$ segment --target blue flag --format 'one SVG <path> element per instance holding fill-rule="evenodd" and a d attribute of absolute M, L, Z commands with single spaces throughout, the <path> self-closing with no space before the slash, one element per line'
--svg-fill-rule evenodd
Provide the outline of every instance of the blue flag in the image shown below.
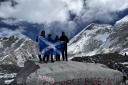
<path fill-rule="evenodd" d="M 45 38 L 44 38 L 41 36 L 39 36 L 38 40 L 39 46 L 39 50 L 41 53 L 42 54 L 49 54 L 50 53 L 54 54 L 59 53 L 60 55 L 60 50 L 62 50 L 64 46 L 63 42 L 57 41 L 59 42 L 53 43 L 54 42 L 50 42 Z"/>

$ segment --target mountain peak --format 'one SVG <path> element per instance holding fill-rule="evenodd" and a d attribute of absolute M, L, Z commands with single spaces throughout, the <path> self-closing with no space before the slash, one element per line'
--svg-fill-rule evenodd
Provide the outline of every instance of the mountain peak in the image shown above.
<path fill-rule="evenodd" d="M 125 52 L 123 51 L 124 49 L 126 53 L 127 51 L 128 42 L 126 42 L 128 38 L 127 37 L 128 35 L 127 34 L 128 28 L 127 30 L 128 26 L 128 23 L 123 24 L 120 26 L 115 27 L 110 25 L 104 24 L 95 24 L 93 23 L 88 26 L 74 37 L 75 38 L 72 38 L 68 45 L 68 50 L 69 56 L 89 56 L 97 54 L 107 53 L 112 52 L 118 52 L 123 54 L 125 53 L 122 53 L 122 51 Z"/>
<path fill-rule="evenodd" d="M 32 39 L 26 38 L 20 38 L 14 35 L 13 35 L 9 37 L 4 37 L 0 39 L 0 46 L 1 44 L 0 49 L 0 64 L 9 64 L 7 63 L 14 64 L 19 66 L 23 66 L 24 62 L 28 59 L 30 58 L 34 59 L 35 58 L 36 60 L 37 53 L 36 55 L 37 50 L 36 52 L 37 48 L 36 43 L 31 40 Z"/>

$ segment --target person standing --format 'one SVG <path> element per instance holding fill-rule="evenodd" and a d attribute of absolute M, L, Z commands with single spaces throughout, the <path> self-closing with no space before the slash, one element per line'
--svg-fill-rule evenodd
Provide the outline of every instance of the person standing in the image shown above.
<path fill-rule="evenodd" d="M 62 42 L 62 47 L 61 51 L 63 60 L 67 59 L 65 60 L 68 61 L 67 52 L 67 44 L 69 41 L 68 37 L 65 35 L 65 31 L 64 33 L 63 31 L 60 37 L 60 41 Z"/>
<path fill-rule="evenodd" d="M 43 44 L 41 44 L 40 39 L 40 37 L 45 38 L 45 31 L 43 31 L 45 30 L 41 31 L 40 35 L 38 37 L 37 35 L 36 42 L 38 42 L 39 49 L 38 54 L 39 62 L 42 62 L 41 53 L 41 52 L 43 48 Z M 45 54 L 44 55 L 45 57 Z"/>
<path fill-rule="evenodd" d="M 46 55 L 47 53 L 47 63 L 49 60 L 49 56 L 51 58 L 51 62 L 54 62 L 53 56 L 53 52 L 54 50 L 55 49 L 51 48 L 47 51 Z M 53 38 L 52 40 L 51 34 L 48 34 L 47 40 L 52 43 L 53 43 Z"/>
<path fill-rule="evenodd" d="M 56 48 L 56 50 L 54 50 L 55 56 L 56 57 L 56 61 L 60 61 L 60 47 L 61 49 L 60 45 L 57 45 Z M 54 43 L 58 43 L 59 42 L 60 44 L 59 39 L 59 38 L 60 37 L 56 36 L 54 42 Z"/>

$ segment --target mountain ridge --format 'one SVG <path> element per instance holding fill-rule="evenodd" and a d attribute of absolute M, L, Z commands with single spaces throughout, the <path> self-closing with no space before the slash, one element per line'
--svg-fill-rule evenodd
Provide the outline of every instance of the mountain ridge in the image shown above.
<path fill-rule="evenodd" d="M 0 43 L 1 43 L 0 54 L 0 59 L 1 57 L 0 62 L 0 64 L 14 64 L 22 67 L 25 61 L 29 59 L 36 59 L 37 55 L 37 46 L 35 42 L 34 42 L 30 39 L 26 37 L 27 38 L 19 38 L 15 36 L 11 36 L 7 38 L 3 37 L 5 38 L 1 38 Z"/>
<path fill-rule="evenodd" d="M 127 52 L 128 46 L 128 41 L 127 43 L 128 36 L 127 38 L 128 34 L 127 32 L 128 30 L 128 24 L 127 20 L 125 21 L 124 22 L 124 17 L 123 20 L 119 20 L 121 21 L 119 22 L 123 21 L 122 22 L 122 24 L 115 24 L 114 26 L 105 24 L 96 24 L 94 23 L 89 25 L 79 33 L 73 38 L 70 41 L 68 45 L 68 52 L 69 56 L 73 56 L 77 55 L 82 56 L 86 56 L 105 53 L 113 52 L 111 53 L 117 52 L 123 54 Z M 127 19 L 127 16 L 126 17 Z"/>

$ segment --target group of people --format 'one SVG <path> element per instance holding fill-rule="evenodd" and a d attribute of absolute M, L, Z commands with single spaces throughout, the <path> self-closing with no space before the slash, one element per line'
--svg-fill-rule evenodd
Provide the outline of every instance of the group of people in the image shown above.
<path fill-rule="evenodd" d="M 46 37 L 45 32 L 43 29 L 43 32 L 42 30 L 40 34 L 37 38 L 36 41 L 38 42 L 39 50 L 38 56 L 39 58 L 39 62 L 43 62 L 41 61 L 45 62 L 49 62 L 50 59 L 52 63 L 53 62 L 55 61 L 53 60 L 60 61 L 61 59 L 61 54 L 62 56 L 63 62 L 64 60 L 68 61 L 67 52 L 67 44 L 69 41 L 68 37 L 66 36 L 65 32 L 62 32 L 61 36 L 59 36 L 61 37 L 57 36 L 53 39 L 51 34 L 48 34 Z M 51 48 L 50 46 L 51 44 Z"/>

